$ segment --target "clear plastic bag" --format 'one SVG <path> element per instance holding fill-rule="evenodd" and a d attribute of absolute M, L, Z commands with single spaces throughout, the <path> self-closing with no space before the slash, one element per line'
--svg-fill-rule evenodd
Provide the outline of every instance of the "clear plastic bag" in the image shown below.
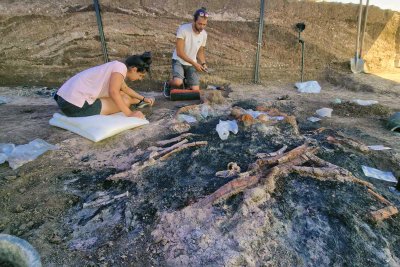
<path fill-rule="evenodd" d="M 201 115 L 203 118 L 207 118 L 209 115 L 209 110 L 208 105 L 204 104 L 201 106 Z"/>
<path fill-rule="evenodd" d="M 53 150 L 57 149 L 57 147 L 48 143 L 41 139 L 36 139 L 27 144 L 16 146 L 12 152 L 8 157 L 7 161 L 8 159 L 9 164 L 12 169 L 16 169 L 23 165 L 24 164 L 30 161 L 32 161 L 42 154 L 49 150 Z"/>
<path fill-rule="evenodd" d="M 321 89 L 321 88 L 318 82 L 316 81 L 307 81 L 309 82 L 295 83 L 295 85 L 298 89 L 298 92 L 303 93 L 320 93 Z"/>
<path fill-rule="evenodd" d="M 197 122 L 197 119 L 195 117 L 188 115 L 183 114 L 179 114 L 177 118 L 178 120 L 178 121 L 182 122 L 193 123 Z"/>
<path fill-rule="evenodd" d="M 0 153 L 4 153 L 5 155 L 9 156 L 15 148 L 15 145 L 10 143 L 1 143 L 0 146 Z"/>
<path fill-rule="evenodd" d="M 353 99 L 352 102 L 362 106 L 367 106 L 371 105 L 378 104 L 378 101 L 372 100 L 367 100 Z"/>
<path fill-rule="evenodd" d="M 229 136 L 229 132 L 236 134 L 238 133 L 238 126 L 236 120 L 228 121 L 222 121 L 220 120 L 218 125 L 216 126 L 216 130 L 221 140 L 226 140 Z"/>
<path fill-rule="evenodd" d="M 329 108 L 323 108 L 316 110 L 316 114 L 321 117 L 331 117 L 331 116 L 333 109 Z"/>

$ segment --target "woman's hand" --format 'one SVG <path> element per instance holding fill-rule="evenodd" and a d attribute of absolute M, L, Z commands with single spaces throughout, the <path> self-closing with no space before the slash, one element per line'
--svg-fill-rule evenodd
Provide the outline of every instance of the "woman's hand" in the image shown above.
<path fill-rule="evenodd" d="M 130 117 L 134 117 L 142 119 L 146 119 L 145 118 L 144 114 L 140 111 L 132 111 L 131 113 L 126 116 Z"/>
<path fill-rule="evenodd" d="M 145 97 L 143 101 L 150 104 L 150 106 L 154 106 L 153 105 L 155 101 L 155 100 L 156 99 L 152 98 Z"/>

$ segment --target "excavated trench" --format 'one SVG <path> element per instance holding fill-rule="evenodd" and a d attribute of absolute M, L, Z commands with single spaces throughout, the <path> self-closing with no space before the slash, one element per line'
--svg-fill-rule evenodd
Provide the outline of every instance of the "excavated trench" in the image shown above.
<path fill-rule="evenodd" d="M 295 135 L 290 124 L 280 123 L 269 127 L 259 122 L 247 127 L 240 123 L 237 135 L 231 134 L 227 141 L 221 141 L 215 129 L 218 120 L 233 119 L 230 115 L 205 119 L 190 128 L 189 142 L 208 141 L 206 146 L 185 149 L 142 170 L 139 175 L 126 175 L 122 180 L 114 181 L 108 179 L 119 172 L 114 169 L 104 169 L 93 172 L 75 171 L 62 177 L 65 191 L 75 196 L 72 208 L 67 212 L 60 235 L 68 250 L 75 251 L 81 255 L 97 255 L 97 259 L 89 257 L 86 263 L 118 262 L 120 254 L 124 261 L 161 266 L 182 266 L 186 265 L 203 266 L 270 264 L 274 266 L 302 266 L 317 265 L 388 266 L 397 262 L 400 255 L 399 247 L 400 225 L 398 220 L 390 220 L 382 226 L 371 221 L 368 215 L 370 211 L 379 209 L 384 206 L 367 192 L 365 187 L 351 182 L 323 181 L 293 173 L 284 178 L 277 179 L 275 190 L 266 197 L 258 197 L 256 192 L 263 188 L 261 183 L 219 201 L 212 206 L 195 208 L 194 204 L 236 178 L 219 178 L 215 176 L 216 171 L 226 170 L 228 163 L 235 162 L 241 167 L 241 172 L 247 171 L 249 165 L 257 160 L 256 153 L 272 153 L 287 144 L 289 151 L 309 140 L 319 148 L 317 156 L 350 171 L 357 177 L 374 184 L 376 190 L 396 206 L 400 206 L 400 197 L 394 192 L 389 191 L 387 183 L 365 177 L 360 169 L 360 165 L 370 165 L 382 159 L 350 149 L 342 149 L 327 141 L 327 136 L 335 135 L 336 131 L 315 132 L 315 126 L 300 124 L 303 135 Z M 146 149 L 155 143 L 148 139 L 138 147 L 143 151 L 132 163 L 145 161 L 150 153 Z M 91 207 L 87 205 L 106 196 L 117 196 L 127 192 L 129 194 L 107 204 Z M 255 109 L 257 102 L 241 101 L 236 106 Z M 279 108 L 288 112 L 294 108 L 290 104 Z M 395 168 L 395 162 L 387 162 L 388 167 Z M 165 136 L 167 140 L 178 135 Z"/>

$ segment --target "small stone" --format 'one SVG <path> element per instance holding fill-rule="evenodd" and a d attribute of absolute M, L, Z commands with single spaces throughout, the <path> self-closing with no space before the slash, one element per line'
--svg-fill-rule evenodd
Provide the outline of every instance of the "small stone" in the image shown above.
<path fill-rule="evenodd" d="M 22 188 L 18 190 L 22 195 L 25 191 L 26 193 L 26 189 L 24 188 Z"/>
<path fill-rule="evenodd" d="M 18 204 L 20 205 L 17 205 L 16 209 L 15 207 L 15 212 L 18 213 L 20 213 L 24 211 L 24 207 L 23 209 L 22 205 Z"/>
<path fill-rule="evenodd" d="M 241 120 L 244 124 L 245 128 L 246 127 L 253 125 L 256 121 L 250 114 L 244 114 L 243 116 L 242 114 Z"/>
<path fill-rule="evenodd" d="M 233 107 L 231 110 L 231 115 L 237 119 L 239 119 L 245 112 L 242 108 L 238 107 Z"/>
<path fill-rule="evenodd" d="M 266 115 L 266 114 L 262 114 L 258 116 L 257 119 L 263 122 L 265 122 L 269 121 L 269 116 Z"/>
<path fill-rule="evenodd" d="M 84 162 L 88 162 L 90 158 L 89 156 L 85 156 L 81 158 L 81 161 Z"/>
<path fill-rule="evenodd" d="M 27 225 L 25 224 L 23 224 L 19 226 L 19 231 L 23 232 L 27 229 Z"/>
<path fill-rule="evenodd" d="M 266 198 L 266 193 L 264 189 L 259 187 L 255 187 L 257 188 L 250 189 L 248 192 L 248 194 L 252 201 L 255 202 L 255 203 L 264 201 Z"/>
<path fill-rule="evenodd" d="M 14 180 L 18 177 L 13 175 L 11 176 L 5 176 L 5 179 L 8 180 Z"/>
<path fill-rule="evenodd" d="M 62 239 L 58 234 L 54 233 L 49 237 L 49 242 L 55 244 L 60 244 L 62 241 Z"/>
<path fill-rule="evenodd" d="M 183 122 L 178 122 L 180 123 L 174 123 L 171 127 L 170 129 L 175 132 L 179 133 L 183 133 L 189 131 L 191 126 L 187 123 Z"/>

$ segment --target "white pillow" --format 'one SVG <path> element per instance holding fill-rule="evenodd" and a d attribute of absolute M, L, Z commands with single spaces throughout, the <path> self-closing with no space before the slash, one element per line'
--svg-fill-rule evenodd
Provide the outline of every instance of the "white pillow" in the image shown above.
<path fill-rule="evenodd" d="M 141 119 L 132 117 L 126 117 L 122 112 L 110 115 L 97 115 L 85 117 L 68 117 L 55 112 L 52 119 L 49 120 L 50 125 L 56 126 L 70 131 L 80 135 L 92 141 L 97 142 L 129 129 L 144 125 L 149 123 L 149 121 L 145 119 Z"/>

